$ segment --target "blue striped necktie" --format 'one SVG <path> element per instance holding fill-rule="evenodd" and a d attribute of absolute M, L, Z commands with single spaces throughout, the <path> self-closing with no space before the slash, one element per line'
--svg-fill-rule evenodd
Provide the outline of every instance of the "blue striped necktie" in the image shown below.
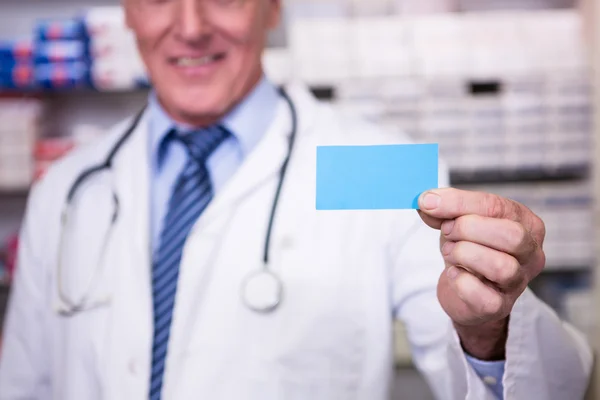
<path fill-rule="evenodd" d="M 213 193 L 206 161 L 211 154 L 230 134 L 222 127 L 216 126 L 185 135 L 179 135 L 173 131 L 167 136 L 165 145 L 170 145 L 176 139 L 184 144 L 189 156 L 187 162 L 174 187 L 165 217 L 160 237 L 159 247 L 154 257 L 152 278 L 153 296 L 154 328 L 150 390 L 150 400 L 160 400 L 166 357 L 176 293 L 180 262 L 185 241 L 193 225 L 212 199 Z"/>

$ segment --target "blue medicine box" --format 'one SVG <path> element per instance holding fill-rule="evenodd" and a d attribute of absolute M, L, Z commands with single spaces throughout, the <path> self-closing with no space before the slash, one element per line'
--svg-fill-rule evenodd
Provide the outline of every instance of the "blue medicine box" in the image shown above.
<path fill-rule="evenodd" d="M 50 19 L 38 21 L 35 28 L 35 39 L 39 42 L 61 40 L 82 40 L 87 41 L 89 38 L 84 20 L 80 18 L 73 18 L 69 19 Z"/>
<path fill-rule="evenodd" d="M 89 61 L 88 46 L 86 42 L 79 40 L 56 40 L 58 41 L 38 42 L 34 48 L 34 59 L 36 64 L 49 63 L 63 63 L 79 61 Z"/>
<path fill-rule="evenodd" d="M 63 89 L 86 88 L 91 86 L 90 69 L 89 64 L 82 62 L 73 62 L 71 63 L 61 63 L 39 64 L 35 66 L 35 77 L 37 85 L 44 89 Z"/>
<path fill-rule="evenodd" d="M 33 42 L 29 40 L 0 40 L 0 68 L 10 66 L 11 66 L 19 62 L 31 61 L 33 54 Z"/>
<path fill-rule="evenodd" d="M 20 63 L 14 65 L 9 68 L 0 68 L 0 90 L 17 90 L 32 89 L 36 87 L 35 83 L 34 68 L 32 64 Z"/>

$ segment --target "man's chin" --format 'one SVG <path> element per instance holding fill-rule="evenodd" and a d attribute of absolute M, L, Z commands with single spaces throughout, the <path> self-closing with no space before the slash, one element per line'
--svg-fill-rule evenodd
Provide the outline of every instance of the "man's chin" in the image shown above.
<path fill-rule="evenodd" d="M 198 86 L 191 84 L 187 87 L 176 87 L 166 88 L 164 96 L 160 96 L 160 88 L 157 88 L 159 93 L 159 97 L 163 106 L 170 116 L 178 122 L 190 125 L 207 125 L 206 121 L 212 123 L 216 123 L 230 110 L 228 98 L 230 95 L 223 90 L 218 90 L 209 86 Z"/>

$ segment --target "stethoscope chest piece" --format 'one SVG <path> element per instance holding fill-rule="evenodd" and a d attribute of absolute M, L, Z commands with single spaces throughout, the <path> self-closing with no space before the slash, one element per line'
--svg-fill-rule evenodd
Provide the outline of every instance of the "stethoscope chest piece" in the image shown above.
<path fill-rule="evenodd" d="M 260 270 L 249 275 L 242 284 L 241 291 L 242 300 L 247 307 L 257 312 L 264 313 L 268 313 L 273 311 L 280 305 L 283 294 L 283 286 L 281 280 L 274 274 L 267 270 Z"/>

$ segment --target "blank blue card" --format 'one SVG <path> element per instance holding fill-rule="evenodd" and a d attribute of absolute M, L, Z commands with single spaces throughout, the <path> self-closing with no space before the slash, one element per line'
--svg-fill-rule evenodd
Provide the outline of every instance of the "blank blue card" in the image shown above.
<path fill-rule="evenodd" d="M 316 210 L 366 210 L 389 209 L 418 209 L 418 197 L 425 191 L 438 187 L 438 144 L 410 145 L 343 146 L 317 146 Z"/>

